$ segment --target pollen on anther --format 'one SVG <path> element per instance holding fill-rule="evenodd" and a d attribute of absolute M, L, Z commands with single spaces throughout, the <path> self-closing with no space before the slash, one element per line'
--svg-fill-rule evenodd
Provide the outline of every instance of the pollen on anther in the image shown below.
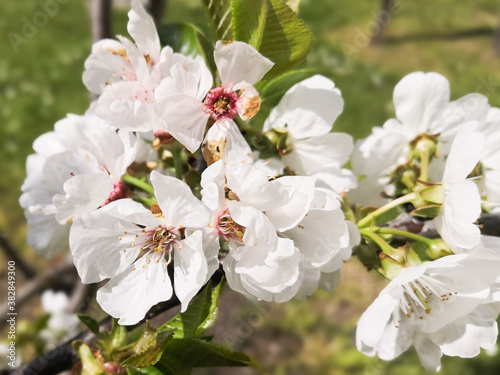
<path fill-rule="evenodd" d="M 155 262 L 158 263 L 159 263 L 159 259 Z"/>
<path fill-rule="evenodd" d="M 128 234 L 128 232 L 126 231 L 124 231 L 124 234 Z"/>
<path fill-rule="evenodd" d="M 136 244 L 134 243 L 132 243 L 132 247 L 135 247 Z"/>
<path fill-rule="evenodd" d="M 140 237 L 138 236 L 140 235 L 136 234 L 136 238 Z"/>
<path fill-rule="evenodd" d="M 124 249 L 123 252 L 126 253 L 126 249 Z"/>
<path fill-rule="evenodd" d="M 180 246 L 179 245 L 178 250 L 181 250 L 183 248 Z"/>
<path fill-rule="evenodd" d="M 134 270 L 136 270 L 135 266 L 133 269 Z"/>
<path fill-rule="evenodd" d="M 118 237 L 119 240 L 122 240 L 122 237 Z"/>

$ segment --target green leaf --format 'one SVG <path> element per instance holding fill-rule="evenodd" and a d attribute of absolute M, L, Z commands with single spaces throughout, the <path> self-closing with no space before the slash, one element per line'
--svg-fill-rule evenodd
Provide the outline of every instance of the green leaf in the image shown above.
<path fill-rule="evenodd" d="M 313 34 L 304 23 L 290 7 L 280 0 L 231 0 L 233 32 L 234 40 L 239 40 L 250 44 L 276 64 L 266 76 L 265 80 L 278 75 L 292 68 L 292 66 L 307 56 L 313 41 Z"/>
<path fill-rule="evenodd" d="M 240 1 L 238 0 L 234 0 L 230 2 L 234 21 L 233 30 L 233 35 L 235 40 L 243 41 L 251 45 L 258 50 L 261 44 L 263 38 L 263 34 L 266 22 L 268 10 L 268 1 L 266 0 Z"/>
<path fill-rule="evenodd" d="M 43 315 L 34 322 L 32 327 L 33 331 L 38 332 L 42 330 L 43 329 L 47 328 L 48 321 L 50 320 L 51 316 L 51 314 L 47 313 Z"/>
<path fill-rule="evenodd" d="M 149 367 L 139 368 L 134 368 L 130 367 L 126 368 L 127 374 L 130 375 L 163 375 L 163 372 L 153 366 L 147 366 Z"/>
<path fill-rule="evenodd" d="M 200 367 L 245 366 L 257 364 L 249 357 L 244 354 L 232 351 L 207 341 L 200 339 L 191 338 L 175 339 L 170 340 L 166 347 L 162 357 L 156 366 L 157 368 L 170 370 L 173 373 L 183 374 L 183 372 L 174 372 L 179 370 L 179 366 L 185 370 Z M 191 372 L 184 372 L 188 374 Z"/>
<path fill-rule="evenodd" d="M 187 56 L 195 57 L 200 54 L 205 60 L 210 71 L 214 74 L 216 70 L 213 54 L 214 50 L 213 44 L 208 40 L 198 28 L 190 24 L 183 24 L 176 23 L 163 26 L 158 29 L 161 44 L 170 46 L 174 51 Z"/>
<path fill-rule="evenodd" d="M 198 326 L 195 331 L 193 337 L 199 337 L 209 328 L 214 324 L 217 316 L 218 306 L 218 302 L 220 294 L 224 283 L 222 279 L 221 281 L 216 287 L 212 289 L 211 297 L 211 301 L 207 316 Z"/>
<path fill-rule="evenodd" d="M 203 0 L 209 15 L 210 24 L 214 37 L 218 40 L 233 40 L 232 25 L 231 0 Z"/>
<path fill-rule="evenodd" d="M 91 332 L 93 332 L 95 335 L 100 336 L 99 327 L 99 323 L 93 318 L 89 316 L 81 314 L 76 315 L 78 316 L 79 320 L 89 328 Z"/>
<path fill-rule="evenodd" d="M 126 359 L 122 363 L 123 366 L 138 366 L 140 367 L 152 365 L 159 361 L 160 358 L 165 347 L 172 337 L 174 332 L 170 331 L 160 331 L 150 328 L 149 323 L 144 332 L 136 343 L 133 349 L 134 354 Z"/>
<path fill-rule="evenodd" d="M 212 289 L 211 281 L 207 285 L 191 303 L 186 311 L 177 315 L 159 329 L 165 329 L 174 330 L 174 338 L 194 337 L 198 337 L 212 324 L 215 317 L 218 300 L 222 283 L 217 287 Z"/>

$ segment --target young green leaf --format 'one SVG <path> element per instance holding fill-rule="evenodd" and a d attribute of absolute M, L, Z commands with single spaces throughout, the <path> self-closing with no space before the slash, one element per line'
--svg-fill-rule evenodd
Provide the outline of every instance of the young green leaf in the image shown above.
<path fill-rule="evenodd" d="M 265 78 L 269 79 L 291 69 L 293 65 L 306 57 L 311 47 L 313 39 L 313 34 L 293 10 L 281 0 L 257 0 L 253 1 L 241 0 L 231 0 L 233 33 L 234 39 L 246 42 L 252 45 L 263 55 L 275 63 L 274 67 L 268 73 Z"/>
<path fill-rule="evenodd" d="M 138 368 L 128 367 L 126 370 L 128 375 L 164 375 L 164 373 L 155 367 L 153 366 L 147 366 L 149 367 Z"/>
<path fill-rule="evenodd" d="M 214 37 L 218 40 L 233 40 L 232 25 L 231 0 L 203 0 L 203 4 L 204 3 L 208 12 L 210 23 Z"/>
<path fill-rule="evenodd" d="M 247 366 L 258 366 L 256 362 L 244 354 L 229 350 L 206 340 L 191 338 L 178 339 L 174 338 L 167 345 L 163 355 L 156 367 L 161 368 L 169 368 L 174 364 L 178 367 L 181 363 L 185 370 L 198 367 Z"/>
<path fill-rule="evenodd" d="M 191 303 L 186 311 L 177 315 L 159 329 L 161 330 L 165 329 L 174 330 L 174 338 L 192 337 L 199 326 L 206 320 L 209 315 L 212 302 L 211 293 L 212 289 L 210 281 L 209 283 Z"/>
<path fill-rule="evenodd" d="M 150 328 L 148 324 L 144 332 L 136 343 L 133 349 L 134 354 L 121 362 L 123 366 L 135 366 L 142 367 L 155 364 L 160 358 L 165 347 L 173 335 L 173 331 L 160 331 Z"/>
<path fill-rule="evenodd" d="M 79 320 L 89 328 L 91 332 L 98 336 L 100 335 L 99 328 L 99 323 L 93 318 L 89 316 L 81 314 L 76 315 L 78 316 Z"/>

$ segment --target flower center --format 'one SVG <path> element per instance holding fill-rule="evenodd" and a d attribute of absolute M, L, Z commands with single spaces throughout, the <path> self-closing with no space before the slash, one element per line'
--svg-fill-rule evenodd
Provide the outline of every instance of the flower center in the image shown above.
<path fill-rule="evenodd" d="M 218 222 L 216 228 L 220 235 L 227 241 L 233 240 L 238 242 L 242 242 L 242 238 L 244 234 L 246 228 L 236 223 L 232 218 L 227 208 L 226 208 L 220 216 L 219 215 Z"/>
<path fill-rule="evenodd" d="M 413 281 L 403 285 L 404 293 L 400 301 L 400 307 L 405 316 L 409 318 L 415 315 L 420 319 L 424 319 L 425 314 L 429 314 L 432 310 L 431 304 L 433 304 L 435 309 L 436 306 L 435 301 L 447 302 L 458 292 L 452 292 L 447 285 L 440 281 L 425 275 L 423 275 Z"/>
<path fill-rule="evenodd" d="M 217 87 L 209 91 L 204 102 L 204 111 L 210 115 L 216 121 L 223 118 L 233 119 L 237 114 L 237 103 L 240 97 L 238 93 L 233 90 L 232 85 L 226 87 L 222 86 Z"/>

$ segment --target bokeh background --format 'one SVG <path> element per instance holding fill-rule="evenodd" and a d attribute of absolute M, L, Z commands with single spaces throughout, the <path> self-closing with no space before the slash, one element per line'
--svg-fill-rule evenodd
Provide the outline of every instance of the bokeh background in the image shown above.
<path fill-rule="evenodd" d="M 452 100 L 474 91 L 488 96 L 491 106 L 500 107 L 500 1 L 493 0 L 399 0 L 395 11 L 386 15 L 386 28 L 375 32 L 382 0 L 301 0 L 299 14 L 316 36 L 311 54 L 300 66 L 315 69 L 333 79 L 345 99 L 344 111 L 335 124 L 334 130 L 346 132 L 358 138 L 368 135 L 372 126 L 382 125 L 385 120 L 394 116 L 392 93 L 394 86 L 403 76 L 414 71 L 436 71 L 447 77 L 451 84 Z M 55 122 L 70 113 L 82 114 L 88 107 L 90 98 L 81 80 L 83 64 L 91 49 L 92 35 L 88 0 L 65 0 L 57 12 L 29 38 L 23 35 L 23 25 L 39 11 L 44 0 L 0 0 L 0 114 L 0 232 L 12 247 L 38 275 L 53 272 L 66 260 L 64 254 L 48 260 L 38 256 L 26 244 L 27 227 L 18 200 L 25 175 L 25 159 L 32 151 L 32 142 L 39 134 L 52 130 Z M 271 374 L 425 374 L 416 355 L 412 350 L 391 363 L 363 356 L 355 350 L 354 335 L 356 321 L 386 283 L 377 275 L 368 272 L 353 258 L 346 265 L 340 286 L 333 292 L 318 291 L 307 301 L 293 301 L 284 305 L 270 304 L 255 305 L 228 290 L 222 296 L 219 323 L 212 329 L 217 341 L 254 356 L 264 364 Z M 494 352 L 483 352 L 475 359 L 444 358 L 441 374 L 500 374 L 500 356 Z M 28 360 L 44 349 L 35 346 L 37 331 L 33 323 L 43 314 L 37 293 L 20 312 L 18 328 L 23 358 Z M 207 33 L 211 32 L 200 0 L 169 0 L 163 22 L 191 22 Z M 112 18 L 112 33 L 126 35 L 128 0 L 115 0 Z M 2 248 L 0 252 L 0 303 L 6 299 L 6 267 L 8 258 Z M 251 369 L 217 369 L 208 371 L 202 370 L 198 374 L 253 374 Z M 10 32 L 26 38 L 14 48 L 8 36 Z M 30 283 L 18 269 L 18 290 Z M 90 310 L 99 317 L 99 309 L 90 300 Z M 62 283 L 52 283 L 51 288 L 68 288 Z M 7 340 L 4 327 L 0 334 L 0 342 Z M 0 368 L 5 366 L 3 353 Z"/>

